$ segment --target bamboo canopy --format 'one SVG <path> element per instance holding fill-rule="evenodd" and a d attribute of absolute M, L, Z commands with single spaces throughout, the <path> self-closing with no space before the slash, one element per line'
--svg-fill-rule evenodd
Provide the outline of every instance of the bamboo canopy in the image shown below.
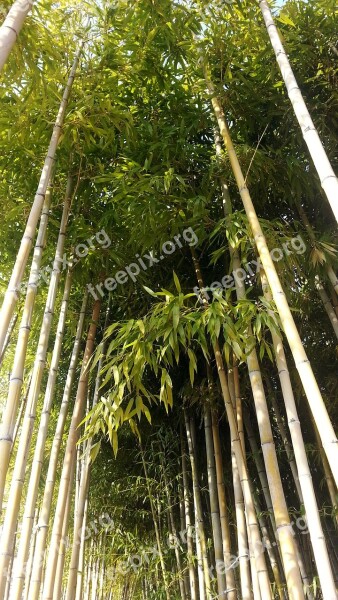
<path fill-rule="evenodd" d="M 230 2 L 195 0 L 85 2 L 40 0 L 36 3 L 10 0 L 0 7 L 0 193 L 2 208 L 0 242 L 0 600 L 334 600 L 338 599 L 337 386 L 338 293 L 337 208 L 337 48 L 335 8 L 331 1 L 269 0 Z"/>

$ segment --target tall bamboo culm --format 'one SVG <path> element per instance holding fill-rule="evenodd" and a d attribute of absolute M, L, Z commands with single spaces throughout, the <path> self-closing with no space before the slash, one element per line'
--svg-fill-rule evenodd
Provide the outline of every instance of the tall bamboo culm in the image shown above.
<path fill-rule="evenodd" d="M 228 513 L 223 470 L 223 465 L 219 432 L 218 421 L 216 413 L 212 411 L 212 428 L 214 448 L 217 484 L 222 534 L 223 550 L 223 556 L 224 564 L 229 567 L 231 560 L 231 541 L 228 517 Z M 227 567 L 226 574 L 227 598 L 229 600 L 237 600 L 237 593 L 234 569 Z"/>
<path fill-rule="evenodd" d="M 200 572 L 200 585 L 202 580 L 203 585 L 199 587 L 204 589 L 199 592 L 208 600 L 211 600 L 211 585 L 209 568 L 207 550 L 207 542 L 205 532 L 203 511 L 201 493 L 199 485 L 195 448 L 194 421 L 190 418 L 186 411 L 184 411 L 186 431 L 191 468 L 193 489 L 193 493 L 195 513 L 196 543 L 200 550 Z"/>
<path fill-rule="evenodd" d="M 308 526 L 318 574 L 322 590 L 324 600 L 330 600 L 337 597 L 334 580 L 318 509 L 316 498 L 302 434 L 290 377 L 282 341 L 281 337 L 276 332 L 272 331 L 272 337 L 275 356 L 283 395 L 298 474 L 298 478 L 307 518 L 307 522 Z M 265 297 L 269 301 L 273 300 L 271 294 L 265 274 L 261 273 L 262 284 Z"/>
<path fill-rule="evenodd" d="M 302 133 L 320 180 L 321 185 L 325 193 L 338 223 L 338 180 L 334 172 L 306 105 L 286 53 L 283 46 L 271 12 L 267 0 L 259 0 L 259 3 L 270 40 L 291 102 Z"/>
<path fill-rule="evenodd" d="M 38 527 L 36 539 L 36 550 L 34 558 L 29 594 L 30 600 L 35 600 L 39 597 L 46 544 L 49 525 L 49 521 L 59 455 L 70 398 L 75 378 L 75 374 L 78 362 L 87 304 L 88 297 L 88 293 L 86 288 L 84 295 L 79 315 L 77 329 L 65 385 L 50 455 L 50 459 L 48 467 L 44 491 L 38 523 Z"/>
<path fill-rule="evenodd" d="M 96 300 L 93 307 L 91 323 L 89 327 L 86 344 L 73 412 L 69 430 L 62 469 L 59 490 L 58 494 L 48 555 L 47 557 L 45 578 L 42 596 L 43 600 L 53 600 L 54 585 L 54 581 L 57 565 L 59 543 L 62 535 L 62 527 L 65 511 L 67 499 L 67 492 L 72 470 L 75 464 L 76 448 L 79 435 L 79 425 L 82 420 L 84 413 L 86 399 L 89 374 L 89 361 L 94 349 L 94 345 L 101 304 L 101 300 Z"/>
<path fill-rule="evenodd" d="M 275 519 L 287 583 L 290 595 L 299 593 L 300 599 L 303 594 L 301 577 L 297 560 L 297 549 L 293 537 L 288 510 L 279 469 L 268 409 L 263 384 L 257 353 L 254 347 L 247 355 L 246 360 L 257 418 L 261 444 Z M 242 267 L 238 251 L 230 248 L 230 252 L 232 256 L 232 265 L 235 272 Z M 236 277 L 236 296 L 239 301 L 245 299 L 245 285 Z M 224 205 L 225 216 L 229 219 L 231 215 L 231 199 L 227 193 L 227 201 Z M 252 337 L 251 325 L 248 325 L 248 336 Z M 219 153 L 218 146 L 216 141 L 216 152 Z"/>
<path fill-rule="evenodd" d="M 183 433 L 183 427 L 181 424 L 180 431 L 181 451 L 182 469 L 183 491 L 185 518 L 185 523 L 187 535 L 187 556 L 189 572 L 190 594 L 191 600 L 197 600 L 197 583 L 196 572 L 193 560 L 194 555 L 193 540 L 191 524 L 190 498 L 189 493 L 189 481 L 187 467 L 186 446 Z"/>
<path fill-rule="evenodd" d="M 79 487 L 74 510 L 74 519 L 73 538 L 70 562 L 65 600 L 75 600 L 77 584 L 77 580 L 81 543 L 84 524 L 85 507 L 87 502 L 90 473 L 90 461 L 92 442 L 88 440 L 85 450 L 85 456 L 81 462 L 81 467 Z M 92 406 L 93 409 L 98 402 L 100 390 L 102 364 L 105 353 L 105 340 L 102 346 L 100 358 L 98 362 Z M 103 331 L 105 331 L 108 323 L 109 313 L 109 307 L 110 297 L 109 299 Z"/>
<path fill-rule="evenodd" d="M 0 573 L 6 570 L 11 552 L 13 552 L 13 542 L 16 524 L 19 513 L 22 492 L 36 414 L 37 404 L 41 387 L 52 323 L 61 272 L 61 268 L 65 239 L 65 234 L 70 206 L 69 187 L 67 191 L 64 203 L 59 233 L 45 308 L 42 322 L 27 402 L 26 410 L 20 437 L 10 489 L 1 539 L 0 562 Z M 3 599 L 5 579 L 0 577 L 0 599 Z"/>
<path fill-rule="evenodd" d="M 37 190 L 30 212 L 10 280 L 3 302 L 0 315 L 0 353 L 2 351 L 10 321 L 13 315 L 14 309 L 19 295 L 21 283 L 31 248 L 37 224 L 40 217 L 47 188 L 50 178 L 52 169 L 55 162 L 56 152 L 65 118 L 66 110 L 81 52 L 83 48 L 83 44 L 81 44 L 76 54 L 64 92 L 54 126 Z"/>
<path fill-rule="evenodd" d="M 21 528 L 20 539 L 17 553 L 15 574 L 13 582 L 13 588 L 11 600 L 20 600 L 24 581 L 24 577 L 25 565 L 28 557 L 35 509 L 38 494 L 40 478 L 42 467 L 48 430 L 49 419 L 53 401 L 64 333 L 70 292 L 72 279 L 72 271 L 68 270 L 65 284 L 64 293 L 62 301 L 54 346 L 41 416 L 33 459 L 30 471 L 30 475 Z"/>
<path fill-rule="evenodd" d="M 11 7 L 0 29 L 0 72 L 3 67 L 16 41 L 25 19 L 33 5 L 33 0 L 16 0 Z"/>
<path fill-rule="evenodd" d="M 237 465 L 246 509 L 247 525 L 256 562 L 261 594 L 267 600 L 272 598 L 271 588 L 264 554 L 262 551 L 262 543 L 250 485 L 241 442 L 238 431 L 237 418 L 232 403 L 221 350 L 217 340 L 213 345 L 213 350 L 215 358 L 218 375 L 230 430 L 231 442 Z M 203 292 L 205 288 L 198 260 L 194 248 L 191 246 L 191 251 L 197 280 L 201 293 L 204 306 L 208 304 L 207 299 Z"/>
<path fill-rule="evenodd" d="M 223 567 L 223 551 L 222 536 L 217 489 L 216 470 L 215 464 L 214 449 L 212 431 L 212 421 L 210 408 L 206 408 L 204 415 L 205 439 L 206 444 L 208 480 L 210 504 L 211 520 L 213 536 L 215 561 L 216 565 L 216 569 L 218 596 L 219 600 L 226 600 L 227 596 L 226 589 L 226 580 Z"/>
<path fill-rule="evenodd" d="M 51 199 L 51 186 L 47 190 L 34 251 L 25 300 L 18 336 L 15 352 L 13 365 L 10 377 L 8 393 L 2 416 L 0 432 L 0 513 L 2 508 L 2 504 L 7 472 L 10 458 L 10 453 L 13 445 L 14 437 L 15 422 L 22 388 L 26 355 L 33 314 L 34 307 L 37 290 L 42 255 L 45 245 L 50 203 Z"/>
<path fill-rule="evenodd" d="M 221 105 L 215 94 L 214 88 L 206 73 L 206 78 L 212 103 L 218 123 L 229 157 L 241 197 L 253 234 L 260 259 L 265 271 L 274 300 L 304 389 L 313 415 L 318 427 L 323 446 L 328 458 L 336 483 L 338 485 L 338 442 L 324 402 L 308 358 L 305 351 L 286 298 L 280 282 L 255 210 L 238 159 Z"/>

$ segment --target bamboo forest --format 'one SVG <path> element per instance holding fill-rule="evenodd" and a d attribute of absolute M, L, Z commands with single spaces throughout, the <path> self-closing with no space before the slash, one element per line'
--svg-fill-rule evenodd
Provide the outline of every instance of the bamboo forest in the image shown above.
<path fill-rule="evenodd" d="M 17 0 L 0 0 L 0 193 L 2 212 L 0 231 L 0 600 L 338 600 L 338 441 L 334 431 L 338 409 L 338 239 L 338 58 L 337 3 L 333 0 Z"/>

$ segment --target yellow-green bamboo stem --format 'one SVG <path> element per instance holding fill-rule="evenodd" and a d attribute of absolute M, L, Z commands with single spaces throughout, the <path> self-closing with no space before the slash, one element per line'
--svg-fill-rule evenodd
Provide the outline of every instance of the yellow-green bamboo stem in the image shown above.
<path fill-rule="evenodd" d="M 297 561 L 297 550 L 295 544 L 279 469 L 264 389 L 259 363 L 255 347 L 248 354 L 246 360 L 255 407 L 265 467 L 275 519 L 286 578 L 289 591 L 296 595 L 297 587 L 302 598 L 302 583 Z M 236 292 L 237 300 L 245 299 L 245 285 L 236 277 Z M 237 271 L 241 266 L 239 254 L 232 252 L 233 268 Z M 248 336 L 252 336 L 251 324 L 248 328 Z"/>
<path fill-rule="evenodd" d="M 195 514 L 196 538 L 196 542 L 200 547 L 201 557 L 203 573 L 203 577 L 205 596 L 207 600 L 211 600 L 211 585 L 207 552 L 207 544 L 205 531 L 201 495 L 198 478 L 195 449 L 194 440 L 195 442 L 194 427 L 194 422 L 185 411 L 185 418 L 186 430 L 192 477 Z"/>
<path fill-rule="evenodd" d="M 295 488 L 300 504 L 304 504 L 304 501 L 298 474 L 297 464 L 294 455 L 293 449 L 289 441 L 287 433 L 284 424 L 275 395 L 275 394 L 270 381 L 268 377 L 266 377 L 266 380 L 268 388 L 268 393 L 272 408 L 275 415 L 276 421 L 283 443 L 289 464 L 295 486 Z"/>
<path fill-rule="evenodd" d="M 222 393 L 229 424 L 232 446 L 235 456 L 246 508 L 247 526 L 250 533 L 252 546 L 254 553 L 258 573 L 261 595 L 267 600 L 272 597 L 270 584 L 260 535 L 258 523 L 255 511 L 249 483 L 248 475 L 240 439 L 238 433 L 237 418 L 235 414 L 230 394 L 222 356 L 218 341 L 213 344 L 213 350 L 215 357 L 218 375 L 221 386 Z M 191 252 L 193 260 L 197 281 L 202 294 L 203 304 L 207 306 L 208 302 L 202 291 L 204 288 L 202 275 L 194 249 L 191 246 Z"/>
<path fill-rule="evenodd" d="M 72 548 L 70 561 L 68 579 L 65 600 L 75 600 L 77 585 L 81 542 L 82 534 L 84 527 L 84 522 L 85 508 L 88 495 L 90 472 L 90 456 L 92 445 L 91 439 L 86 444 L 84 460 L 81 463 L 80 478 L 76 498 L 74 514 L 74 528 Z M 102 347 L 102 352 L 98 362 L 92 406 L 93 409 L 98 402 L 99 396 L 101 377 L 101 372 L 105 350 L 105 341 Z M 109 298 L 107 311 L 103 330 L 105 331 L 108 322 L 109 310 Z"/>
<path fill-rule="evenodd" d="M 278 370 L 287 416 L 294 452 L 301 492 L 307 517 L 307 521 L 318 574 L 322 589 L 323 598 L 329 600 L 334 599 L 336 594 L 334 579 L 332 572 L 320 518 L 310 470 L 307 458 L 299 420 L 293 393 L 292 386 L 287 366 L 286 358 L 281 337 L 276 332 L 272 331 L 273 344 Z M 268 301 L 272 300 L 271 294 L 265 274 L 261 274 L 264 294 Z"/>
<path fill-rule="evenodd" d="M 43 562 L 49 525 L 49 520 L 59 454 L 69 403 L 71 393 L 75 377 L 75 372 L 78 361 L 86 309 L 88 293 L 86 288 L 84 295 L 82 305 L 80 310 L 76 334 L 62 400 L 51 451 L 44 492 L 38 524 L 38 528 L 36 542 L 36 552 L 34 558 L 32 576 L 30 588 L 30 600 L 37 600 L 39 596 L 41 581 Z"/>
<path fill-rule="evenodd" d="M 143 468 L 145 476 L 148 495 L 152 515 L 155 534 L 158 552 L 160 561 L 165 592 L 167 600 L 170 600 L 168 581 L 168 578 L 162 549 L 160 533 L 155 510 L 154 501 L 150 486 L 147 467 L 145 462 L 144 453 L 141 445 L 140 444 L 141 452 L 141 456 Z"/>
<path fill-rule="evenodd" d="M 68 534 L 71 508 L 71 504 L 75 467 L 75 461 L 72 466 L 72 467 L 68 484 L 68 488 L 66 492 L 67 497 L 63 519 L 61 536 L 59 546 L 58 548 L 57 565 L 54 584 L 53 595 L 53 600 L 58 600 L 61 598 L 61 594 L 64 570 L 65 559 L 68 543 Z"/>
<path fill-rule="evenodd" d="M 21 283 L 31 248 L 36 228 L 41 212 L 52 169 L 55 162 L 56 151 L 59 141 L 65 117 L 66 110 L 80 55 L 84 44 L 80 44 L 79 50 L 76 54 L 63 95 L 58 113 L 53 130 L 37 190 L 24 233 L 8 287 L 4 299 L 0 315 L 0 352 L 2 350 L 8 327 L 13 314 L 20 290 Z"/>
<path fill-rule="evenodd" d="M 64 293 L 60 310 L 54 346 L 42 410 L 35 449 L 32 463 L 30 471 L 30 476 L 21 528 L 21 534 L 17 554 L 15 576 L 13 582 L 12 600 L 20 600 L 24 581 L 24 568 L 28 557 L 34 514 L 37 498 L 47 436 L 49 420 L 53 401 L 65 327 L 67 311 L 70 293 L 72 278 L 72 271 L 68 270 L 65 284 Z"/>
<path fill-rule="evenodd" d="M 220 514 L 220 519 L 222 532 L 223 552 L 223 556 L 224 564 L 228 567 L 231 561 L 231 541 L 228 518 L 228 514 L 223 471 L 223 467 L 220 440 L 218 422 L 216 414 L 212 411 L 212 426 L 215 460 L 217 484 Z M 234 573 L 234 569 L 227 569 L 226 574 L 227 596 L 228 600 L 237 600 L 237 594 L 236 583 Z"/>
<path fill-rule="evenodd" d="M 84 580 L 85 556 L 86 528 L 88 508 L 88 497 L 85 504 L 83 521 L 83 525 L 82 527 L 80 544 L 79 561 L 77 573 L 76 594 L 76 600 L 82 600 L 83 596 Z"/>
<path fill-rule="evenodd" d="M 189 573 L 190 593 L 191 600 L 197 600 L 197 582 L 196 573 L 193 560 L 194 551 L 193 546 L 193 539 L 191 527 L 190 499 L 189 490 L 189 482 L 187 468 L 186 448 L 184 441 L 183 430 L 182 426 L 180 430 L 181 448 L 182 471 L 183 487 L 183 492 L 185 516 L 185 520 L 187 539 L 187 553 Z"/>
<path fill-rule="evenodd" d="M 65 240 L 65 234 L 70 204 L 70 197 L 66 194 L 55 255 L 55 256 L 42 323 L 33 370 L 32 378 L 27 401 L 26 411 L 20 437 L 15 463 L 1 539 L 0 562 L 0 575 L 7 567 L 12 547 L 16 524 L 19 512 L 22 492 L 36 414 L 36 409 L 39 396 L 46 359 L 48 345 L 59 282 L 61 265 Z M 2 600 L 4 592 L 4 580 L 0 576 L 0 599 Z"/>
<path fill-rule="evenodd" d="M 322 445 L 321 441 L 316 424 L 312 418 L 312 422 L 315 434 L 317 444 L 324 472 L 325 479 L 331 501 L 334 513 L 333 518 L 335 522 L 338 528 L 338 495 L 337 488 L 334 483 L 331 471 L 324 451 Z"/>
<path fill-rule="evenodd" d="M 39 277 L 39 273 L 43 250 L 45 246 L 46 235 L 51 197 L 51 186 L 46 191 L 45 199 L 33 256 L 26 295 L 18 336 L 12 370 L 10 378 L 8 394 L 2 416 L 2 420 L 0 430 L 0 511 L 1 511 L 6 478 L 10 457 L 10 453 L 13 445 L 15 421 L 18 408 L 23 381 L 24 369 L 28 343 Z"/>
<path fill-rule="evenodd" d="M 320 180 L 321 185 L 329 202 L 338 223 L 338 180 L 334 172 L 303 98 L 286 53 L 283 46 L 269 6 L 267 0 L 259 0 L 259 3 L 274 52 L 292 105 L 303 135 L 304 140 L 307 146 Z"/>
<path fill-rule="evenodd" d="M 231 457 L 234 497 L 235 505 L 237 542 L 239 562 L 241 592 L 242 600 L 252 600 L 253 596 L 251 584 L 249 559 L 251 564 L 255 560 L 253 555 L 250 558 L 250 541 L 249 543 L 250 530 L 246 523 L 245 506 L 244 498 L 240 480 L 239 471 L 233 447 L 231 449 Z M 228 371 L 228 385 L 233 409 L 236 416 L 235 405 L 236 405 L 234 375 L 233 369 L 229 364 Z M 244 458 L 243 446 L 241 444 L 242 453 Z M 238 428 L 238 423 L 236 418 L 237 426 Z"/>
<path fill-rule="evenodd" d="M 207 464 L 208 482 L 210 503 L 212 528 L 216 569 L 218 596 L 219 599 L 226 600 L 227 596 L 226 589 L 226 581 L 223 566 L 223 549 L 219 507 L 217 491 L 217 485 L 212 430 L 211 410 L 207 407 L 204 414 L 205 440 L 206 444 Z"/>
<path fill-rule="evenodd" d="M 58 549 L 61 536 L 67 498 L 67 491 L 70 480 L 71 472 L 75 465 L 76 447 L 79 436 L 79 425 L 83 418 L 86 398 L 89 374 L 89 368 L 88 364 L 94 349 L 94 344 L 96 332 L 100 311 L 101 300 L 96 300 L 93 307 L 92 318 L 88 331 L 87 339 L 77 391 L 72 417 L 67 440 L 55 512 L 49 550 L 46 563 L 46 571 L 43 592 L 42 596 L 43 600 L 53 600 L 54 581 L 57 564 Z"/>
<path fill-rule="evenodd" d="M 336 483 L 338 482 L 338 442 L 323 399 L 297 329 L 285 295 L 281 285 L 273 262 L 269 252 L 268 247 L 248 190 L 237 156 L 220 102 L 216 97 L 212 83 L 208 79 L 208 85 L 214 109 L 223 139 L 226 146 L 231 164 L 242 200 L 253 234 L 261 262 L 264 268 L 276 306 L 300 376 L 312 413 L 317 424 L 323 446 L 327 455 Z M 296 585 L 292 578 L 289 582 L 291 588 L 295 591 Z M 284 526 L 284 533 L 289 538 L 289 533 Z M 292 570 L 296 572 L 292 559 Z M 300 584 L 297 580 L 297 589 Z"/>
<path fill-rule="evenodd" d="M 186 600 L 185 585 L 184 587 L 183 569 L 180 552 L 177 542 L 178 538 L 173 509 L 172 501 L 169 484 L 168 478 L 165 467 L 164 459 L 162 453 L 160 453 L 160 460 L 164 482 L 165 492 L 167 501 L 168 511 L 168 518 L 172 537 L 173 535 L 174 545 L 174 549 L 177 568 L 179 586 L 181 599 Z"/>
<path fill-rule="evenodd" d="M 36 542 L 36 530 L 39 510 L 36 508 L 34 516 L 33 526 L 33 530 L 30 549 L 29 554 L 28 562 L 26 563 L 25 574 L 25 583 L 23 597 L 22 595 L 23 600 L 29 600 L 29 586 L 32 572 L 32 568 L 34 557 Z M 12 600 L 12 593 L 11 595 L 11 600 Z"/>
<path fill-rule="evenodd" d="M 18 317 L 18 314 L 15 314 L 11 320 L 8 331 L 7 332 L 3 348 L 0 355 L 0 367 L 1 367 L 7 348 L 8 348 L 11 341 L 12 335 L 14 331 Z"/>
<path fill-rule="evenodd" d="M 318 275 L 315 278 L 315 286 L 321 299 L 334 331 L 338 340 L 338 318 L 330 300 L 328 295 L 325 290 L 321 281 Z"/>
<path fill-rule="evenodd" d="M 15 43 L 26 18 L 33 5 L 33 0 L 16 0 L 11 7 L 0 29 L 0 71 L 1 71 Z"/>

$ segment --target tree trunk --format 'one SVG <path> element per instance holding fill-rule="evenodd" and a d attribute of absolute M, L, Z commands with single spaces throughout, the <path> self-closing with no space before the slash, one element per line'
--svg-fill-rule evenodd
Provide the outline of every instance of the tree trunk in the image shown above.
<path fill-rule="evenodd" d="M 0 29 L 0 71 L 1 71 L 17 39 L 26 17 L 33 5 L 33 0 L 16 0 L 11 7 Z"/>
<path fill-rule="evenodd" d="M 8 394 L 2 416 L 0 435 L 0 513 L 2 506 L 3 496 L 11 450 L 13 445 L 15 421 L 18 408 L 23 381 L 25 362 L 29 335 L 32 322 L 33 312 L 39 278 L 39 273 L 43 251 L 45 243 L 51 197 L 51 187 L 49 187 L 46 193 L 40 224 L 33 255 L 26 296 L 19 330 L 12 370 L 10 378 Z"/>
<path fill-rule="evenodd" d="M 89 368 L 88 363 L 94 349 L 94 344 L 97 326 L 100 310 L 101 301 L 97 299 L 94 303 L 91 323 L 89 327 L 86 346 L 81 371 L 68 437 L 66 446 L 56 507 L 50 544 L 46 566 L 46 573 L 42 599 L 45 600 L 53 600 L 53 594 L 54 580 L 57 563 L 57 554 L 60 538 L 62 534 L 62 527 L 67 497 L 66 492 L 70 477 L 72 467 L 75 463 L 76 447 L 79 435 L 79 425 L 83 417 L 85 405 L 89 374 Z"/>
<path fill-rule="evenodd" d="M 30 600 L 38 600 L 40 590 L 43 562 L 46 545 L 53 492 L 54 488 L 59 454 L 71 393 L 75 377 L 75 373 L 78 361 L 87 303 L 88 294 L 87 289 L 84 294 L 82 305 L 80 311 L 75 340 L 66 381 L 51 451 L 44 492 L 39 519 L 36 546 L 36 551 L 34 559 L 32 578 L 30 589 Z"/>
<path fill-rule="evenodd" d="M 307 146 L 320 180 L 321 185 L 329 202 L 337 221 L 338 221 L 338 182 L 314 124 L 312 120 L 296 80 L 286 53 L 282 44 L 268 4 L 266 0 L 259 0 L 259 2 L 269 37 L 276 56 L 279 67 L 287 89 L 288 94 L 303 135 L 304 140 Z"/>
<path fill-rule="evenodd" d="M 324 402 L 297 329 L 291 312 L 267 246 L 266 240 L 257 217 L 231 138 L 223 111 L 220 102 L 215 96 L 215 92 L 212 83 L 207 79 L 209 90 L 212 97 L 212 102 L 223 139 L 228 151 L 229 157 L 243 203 L 254 237 L 260 259 L 265 270 L 275 303 L 299 373 L 313 416 L 318 425 L 320 436 L 335 478 L 338 484 L 338 442 Z M 292 566 L 296 578 L 291 577 L 289 581 L 293 596 L 298 596 L 294 589 L 300 589 L 300 578 L 296 572 L 296 566 Z M 294 585 L 297 578 L 297 586 Z"/>
<path fill-rule="evenodd" d="M 24 233 L 8 287 L 4 299 L 0 315 L 0 352 L 2 351 L 9 324 L 13 314 L 20 290 L 21 283 L 31 248 L 36 228 L 41 212 L 53 165 L 55 162 L 56 151 L 60 137 L 65 116 L 66 109 L 79 59 L 84 44 L 81 44 L 75 57 L 67 83 L 62 98 L 58 114 L 56 119 L 37 190 Z"/>

